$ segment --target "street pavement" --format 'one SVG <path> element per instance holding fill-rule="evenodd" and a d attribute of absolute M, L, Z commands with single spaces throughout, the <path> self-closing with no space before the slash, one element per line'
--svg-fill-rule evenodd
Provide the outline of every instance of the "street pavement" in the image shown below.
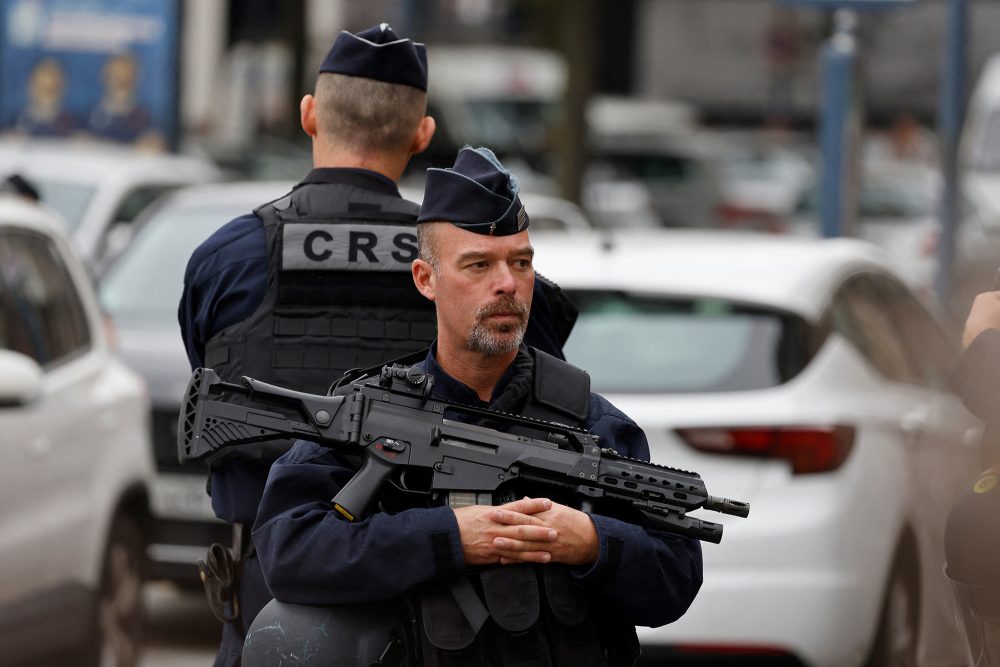
<path fill-rule="evenodd" d="M 202 591 L 183 591 L 168 583 L 151 583 L 146 585 L 144 593 L 148 619 L 147 632 L 140 667 L 209 667 L 212 663 L 220 633 L 220 625 L 209 611 Z"/>

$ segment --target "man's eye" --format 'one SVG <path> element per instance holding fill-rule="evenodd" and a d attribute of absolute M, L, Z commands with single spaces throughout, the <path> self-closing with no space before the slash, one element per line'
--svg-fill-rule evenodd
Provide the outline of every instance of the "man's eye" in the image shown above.
<path fill-rule="evenodd" d="M 515 260 L 514 265 L 518 268 L 526 269 L 531 268 L 532 264 L 531 260 L 527 259 L 518 259 L 520 260 Z"/>
<path fill-rule="evenodd" d="M 480 262 L 475 262 L 468 265 L 469 268 L 478 269 L 482 269 L 487 267 L 487 262 L 483 261 L 478 261 Z"/>

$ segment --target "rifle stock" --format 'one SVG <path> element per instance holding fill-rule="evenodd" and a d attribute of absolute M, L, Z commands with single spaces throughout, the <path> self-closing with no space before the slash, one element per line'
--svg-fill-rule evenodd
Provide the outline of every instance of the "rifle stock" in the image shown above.
<path fill-rule="evenodd" d="M 228 447 L 284 438 L 302 438 L 330 448 L 347 448 L 364 456 L 361 468 L 333 499 L 333 507 L 350 522 L 366 517 L 380 491 L 396 470 L 421 469 L 431 478 L 429 491 L 447 495 L 450 503 L 496 501 L 509 496 L 510 487 L 527 482 L 549 494 L 572 498 L 582 507 L 604 511 L 634 523 L 637 514 L 645 526 L 717 543 L 722 537 L 722 525 L 687 516 L 690 511 L 704 509 L 742 517 L 749 516 L 748 503 L 710 496 L 698 474 L 624 457 L 611 448 L 601 447 L 598 436 L 568 426 L 437 401 L 429 397 L 433 379 L 414 367 L 385 366 L 376 383 L 355 383 L 345 395 L 323 396 L 297 392 L 243 377 L 239 384 L 225 383 L 210 369 L 196 369 L 189 384 L 178 427 L 178 452 L 181 463 L 205 459 Z M 444 417 L 445 410 L 518 426 L 540 437 L 513 434 Z"/>

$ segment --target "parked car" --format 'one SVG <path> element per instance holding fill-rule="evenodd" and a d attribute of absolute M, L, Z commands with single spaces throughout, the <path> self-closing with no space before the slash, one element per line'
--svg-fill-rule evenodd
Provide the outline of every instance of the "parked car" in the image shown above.
<path fill-rule="evenodd" d="M 937 267 L 937 245 L 940 233 L 940 224 L 938 216 L 941 187 L 940 174 L 934 169 L 923 165 L 876 161 L 864 164 L 858 186 L 856 220 L 853 229 L 843 228 L 842 233 L 868 241 L 881 248 L 897 265 L 906 281 L 918 289 L 929 292 L 934 283 Z M 792 233 L 818 236 L 822 233 L 819 215 L 818 184 L 814 183 L 804 190 L 789 221 L 789 228 Z M 971 205 L 966 201 L 965 209 Z"/>
<path fill-rule="evenodd" d="M 165 193 L 183 185 L 215 181 L 221 178 L 221 171 L 209 160 L 191 156 L 144 152 L 129 148 L 103 144 L 49 140 L 3 139 L 0 143 L 0 177 L 18 172 L 38 188 L 43 202 L 59 212 L 65 221 L 77 250 L 96 272 L 102 271 L 113 257 L 127 245 L 131 235 L 131 224 L 143 209 Z"/>
<path fill-rule="evenodd" d="M 437 122 L 437 130 L 428 150 L 413 157 L 409 171 L 420 173 L 427 167 L 451 163 L 459 149 L 466 144 L 490 146 L 506 163 L 515 157 L 526 160 L 541 169 L 552 144 L 552 132 L 559 118 L 559 104 L 565 92 L 568 71 L 565 59 L 557 52 L 531 47 L 472 44 L 462 45 L 432 46 L 427 49 L 428 67 L 433 79 L 428 98 L 428 112 Z"/>
<path fill-rule="evenodd" d="M 58 664 L 136 666 L 141 643 L 143 616 L 141 590 L 149 486 L 153 475 L 147 421 L 150 402 L 141 379 L 113 356 L 89 276 L 72 251 L 62 222 L 42 207 L 8 196 L 0 197 L 0 657 L 0 663 L 20 665 L 41 658 L 56 660 Z"/>
<path fill-rule="evenodd" d="M 804 193 L 815 181 L 815 150 L 812 139 L 793 132 L 772 130 L 768 131 L 731 131 L 720 134 L 729 150 L 722 166 L 720 216 L 720 226 L 728 228 L 765 231 L 780 233 L 787 231 L 787 220 L 794 212 Z"/>
<path fill-rule="evenodd" d="M 981 427 L 945 384 L 957 350 L 935 311 L 914 295 L 878 249 L 855 239 L 822 240 L 737 232 L 667 230 L 594 238 L 534 239 L 536 268 L 560 284 L 580 308 L 580 316 L 564 350 L 569 360 L 590 372 L 594 387 L 645 428 L 654 462 L 701 473 L 711 494 L 750 501 L 750 518 L 727 520 L 721 545 L 704 544 L 704 586 L 688 612 L 677 622 L 657 629 L 639 628 L 646 657 L 699 658 L 714 665 L 726 657 L 754 655 L 760 664 L 844 667 L 867 664 L 880 666 L 960 664 L 962 655 L 943 569 L 942 530 L 955 494 L 977 469 Z"/>
<path fill-rule="evenodd" d="M 168 195 L 139 222 L 140 229 L 131 245 L 111 267 L 100 283 L 100 300 L 117 327 L 120 356 L 147 381 L 152 404 L 151 423 L 152 452 L 157 473 L 152 486 L 149 548 L 150 576 L 190 584 L 198 581 L 197 563 L 212 542 L 231 543 L 230 526 L 215 518 L 206 489 L 207 468 L 182 467 L 178 462 L 176 438 L 179 408 L 191 371 L 181 337 L 177 316 L 185 267 L 194 249 L 226 222 L 290 190 L 292 182 L 262 181 L 185 187 Z"/>
<path fill-rule="evenodd" d="M 670 227 L 717 227 L 720 222 L 718 208 L 722 201 L 722 171 L 728 149 L 720 137 L 701 128 L 691 107 L 678 102 L 600 96 L 592 99 L 587 108 L 587 149 L 590 160 L 584 175 L 584 191 L 610 184 L 630 184 L 644 188 L 660 225 Z M 587 205 L 601 220 L 605 204 L 601 198 L 590 195 Z"/>

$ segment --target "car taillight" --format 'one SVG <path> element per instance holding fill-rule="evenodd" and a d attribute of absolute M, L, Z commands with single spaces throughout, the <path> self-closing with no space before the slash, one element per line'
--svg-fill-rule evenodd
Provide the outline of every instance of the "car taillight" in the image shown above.
<path fill-rule="evenodd" d="M 853 446 L 855 438 L 855 429 L 851 426 L 831 425 L 825 426 L 738 427 L 685 428 L 676 430 L 677 435 L 697 450 L 710 453 L 781 459 L 791 463 L 793 474 L 819 473 L 835 470 L 845 461 Z"/>

